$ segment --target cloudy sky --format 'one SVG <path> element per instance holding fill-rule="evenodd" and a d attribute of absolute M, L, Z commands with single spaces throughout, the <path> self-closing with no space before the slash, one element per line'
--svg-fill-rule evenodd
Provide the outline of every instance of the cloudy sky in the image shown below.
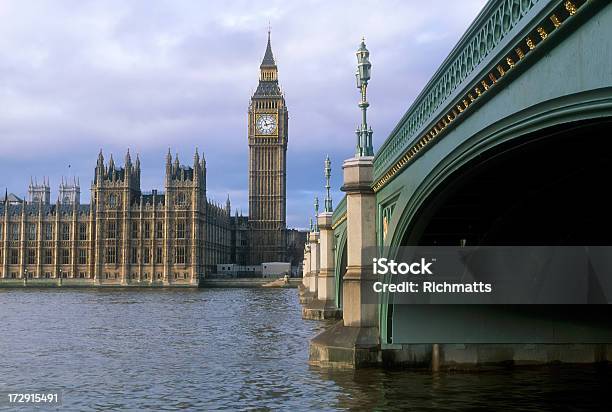
<path fill-rule="evenodd" d="M 0 0 L 0 188 L 24 196 L 31 177 L 49 176 L 54 199 L 62 176 L 80 176 L 83 202 L 89 201 L 89 188 L 98 151 L 102 148 L 107 159 L 111 152 L 121 165 L 126 149 L 140 154 L 143 169 L 141 185 L 142 190 L 163 189 L 164 158 L 169 147 L 186 163 L 191 163 L 195 147 L 204 152 L 208 163 L 208 196 L 222 203 L 229 192 L 234 206 L 247 214 L 247 107 L 258 78 L 258 68 L 265 50 L 268 22 L 272 29 L 272 45 L 289 111 L 288 188 L 288 226 L 306 228 L 315 193 L 323 196 L 323 159 L 329 153 L 333 167 L 333 188 L 341 186 L 341 162 L 353 154 L 356 127 L 359 121 L 358 92 L 354 84 L 355 52 L 361 38 L 365 35 L 373 66 L 369 92 L 369 122 L 374 130 L 375 149 L 381 144 L 484 4 L 485 0 L 376 1 L 174 1 Z M 334 190 L 335 203 L 343 194 Z"/>

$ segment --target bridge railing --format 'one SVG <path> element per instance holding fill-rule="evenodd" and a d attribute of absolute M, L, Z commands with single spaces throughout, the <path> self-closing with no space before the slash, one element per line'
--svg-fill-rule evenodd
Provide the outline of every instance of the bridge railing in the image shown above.
<path fill-rule="evenodd" d="M 473 85 L 495 65 L 501 53 L 506 51 L 511 41 L 525 34 L 525 27 L 544 9 L 560 1 L 548 0 L 490 0 L 473 22 L 401 119 L 378 151 L 374 161 L 374 190 L 380 189 L 389 171 L 403 166 L 402 157 L 417 144 L 416 148 L 423 146 L 438 133 L 437 124 L 442 130 L 446 125 L 446 113 L 450 112 L 449 122 L 453 120 L 451 115 L 462 110 L 462 104 L 456 105 L 457 101 L 461 102 L 464 95 L 467 100 L 468 90 L 474 94 L 467 101 L 463 99 L 465 108 L 480 95 L 480 90 L 475 91 Z M 513 60 L 508 60 L 510 67 L 514 66 Z M 488 89 L 481 86 L 483 94 Z"/>
<path fill-rule="evenodd" d="M 346 210 L 347 212 L 346 203 L 346 196 L 344 196 L 338 204 L 335 209 L 332 216 L 332 227 L 335 231 L 335 228 L 341 224 L 345 219 L 346 221 Z"/>

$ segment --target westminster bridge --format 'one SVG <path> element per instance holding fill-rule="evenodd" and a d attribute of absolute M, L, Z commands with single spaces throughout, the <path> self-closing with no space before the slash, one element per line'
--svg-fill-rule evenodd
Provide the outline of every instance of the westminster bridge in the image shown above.
<path fill-rule="evenodd" d="M 372 280 L 372 248 L 392 259 L 402 245 L 498 245 L 531 244 L 610 245 L 611 221 L 607 189 L 612 155 L 612 6 L 608 1 L 492 0 L 487 4 L 375 154 L 372 149 L 372 131 L 366 120 L 366 89 L 370 74 L 369 54 L 363 42 L 358 52 L 358 87 L 361 91 L 362 125 L 358 128 L 356 155 L 342 163 L 345 196 L 333 210 L 329 190 L 322 213 L 317 210 L 305 249 L 303 285 L 300 290 L 303 317 L 314 319 L 336 318 L 341 320 L 310 341 L 311 364 L 354 367 L 384 363 L 442 367 L 507 362 L 523 364 L 554 362 L 591 362 L 612 360 L 611 312 L 606 305 L 397 305 L 389 293 L 381 293 L 377 304 L 366 304 L 362 284 Z"/>

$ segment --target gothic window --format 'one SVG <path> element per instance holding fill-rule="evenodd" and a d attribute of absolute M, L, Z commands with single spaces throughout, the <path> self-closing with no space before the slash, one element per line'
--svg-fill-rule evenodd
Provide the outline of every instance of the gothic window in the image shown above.
<path fill-rule="evenodd" d="M 185 264 L 185 247 L 179 246 L 181 247 L 176 247 L 175 261 L 176 264 Z"/>
<path fill-rule="evenodd" d="M 136 222 L 132 222 L 131 229 L 131 235 L 132 239 L 137 239 L 138 237 L 138 223 Z"/>
<path fill-rule="evenodd" d="M 66 223 L 63 223 L 61 226 L 61 239 L 64 240 L 70 240 L 70 224 Z"/>
<path fill-rule="evenodd" d="M 176 238 L 180 239 L 184 239 L 185 237 L 185 227 L 186 225 L 184 220 L 178 220 L 176 226 Z"/>
<path fill-rule="evenodd" d="M 156 225 L 156 238 L 160 239 L 163 238 L 163 222 L 157 222 Z"/>
<path fill-rule="evenodd" d="M 145 239 L 149 239 L 150 237 L 151 224 L 147 221 L 148 222 L 144 222 L 143 233 L 144 240 Z"/>
<path fill-rule="evenodd" d="M 131 250 L 131 264 L 137 264 L 138 262 L 138 250 L 136 247 L 132 247 Z"/>
<path fill-rule="evenodd" d="M 112 247 L 108 247 L 107 249 L 106 247 L 105 259 L 105 263 L 110 264 L 116 264 L 117 259 L 116 252 L 116 248 Z"/>
<path fill-rule="evenodd" d="M 27 239 L 30 240 L 36 240 L 36 224 L 32 223 L 28 223 L 27 226 Z"/>
<path fill-rule="evenodd" d="M 145 248 L 143 249 L 142 258 L 143 264 L 149 264 L 150 262 L 150 250 L 149 248 Z"/>
<path fill-rule="evenodd" d="M 117 235 L 117 229 L 116 222 L 114 221 L 108 221 L 106 225 L 107 231 L 106 235 L 107 239 L 115 239 Z"/>
<path fill-rule="evenodd" d="M 32 265 L 36 264 L 36 250 L 33 249 L 29 249 L 27 253 L 27 264 Z"/>
<path fill-rule="evenodd" d="M 85 223 L 80 223 L 79 226 L 79 240 L 84 241 L 82 240 L 87 240 L 87 224 Z"/>
<path fill-rule="evenodd" d="M 186 197 L 185 193 L 178 193 L 175 199 L 175 205 L 178 206 L 185 206 L 186 204 Z"/>
<path fill-rule="evenodd" d="M 10 225 L 10 239 L 13 240 L 19 240 L 19 224 L 15 223 L 11 224 Z"/>
<path fill-rule="evenodd" d="M 78 263 L 79 265 L 83 265 L 87 264 L 87 249 L 79 249 Z"/>
<path fill-rule="evenodd" d="M 53 225 L 50 223 L 46 223 L 44 226 L 44 240 L 53 240 Z"/>
<path fill-rule="evenodd" d="M 156 252 L 155 259 L 155 263 L 158 264 L 162 264 L 163 262 L 163 251 L 162 247 L 157 247 Z"/>
<path fill-rule="evenodd" d="M 45 249 L 44 252 L 43 258 L 43 262 L 45 265 L 49 265 L 53 263 L 53 251 L 50 249 Z"/>
<path fill-rule="evenodd" d="M 4 231 L 3 230 L 3 226 L 4 225 L 0 224 L 0 240 L 3 240 Z"/>
<path fill-rule="evenodd" d="M 109 207 L 114 208 L 116 208 L 118 204 L 118 198 L 117 194 L 110 194 L 108 197 L 108 201 Z"/>
<path fill-rule="evenodd" d="M 61 263 L 62 265 L 66 265 L 70 264 L 70 250 L 68 249 L 62 249 L 61 252 Z"/>

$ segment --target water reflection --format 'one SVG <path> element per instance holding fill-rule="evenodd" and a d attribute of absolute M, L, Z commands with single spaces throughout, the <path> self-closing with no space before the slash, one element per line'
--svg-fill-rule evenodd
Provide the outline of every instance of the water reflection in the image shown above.
<path fill-rule="evenodd" d="M 341 410 L 493 410 L 510 408 L 524 410 L 560 409 L 587 410 L 596 407 L 612 384 L 608 367 L 556 367 L 475 373 L 442 373 L 433 375 L 427 371 L 327 370 L 308 366 L 308 340 L 324 327 L 325 323 L 301 320 L 296 290 L 242 289 L 191 290 L 76 290 L 72 289 L 9 290 L 0 290 L 0 351 L 1 390 L 64 389 L 64 409 L 81 411 L 114 410 L 290 409 Z"/>
<path fill-rule="evenodd" d="M 400 410 L 439 411 L 480 410 L 484 411 L 513 409 L 529 411 L 554 410 L 609 410 L 608 391 L 612 384 L 610 367 L 605 365 L 589 366 L 558 366 L 512 369 L 477 372 L 442 372 L 433 374 L 427 371 L 387 371 L 375 369 L 361 370 L 355 372 L 326 370 L 311 367 L 311 372 L 318 374 L 321 380 L 331 380 L 341 389 L 338 393 L 336 407 L 345 410 Z"/>

